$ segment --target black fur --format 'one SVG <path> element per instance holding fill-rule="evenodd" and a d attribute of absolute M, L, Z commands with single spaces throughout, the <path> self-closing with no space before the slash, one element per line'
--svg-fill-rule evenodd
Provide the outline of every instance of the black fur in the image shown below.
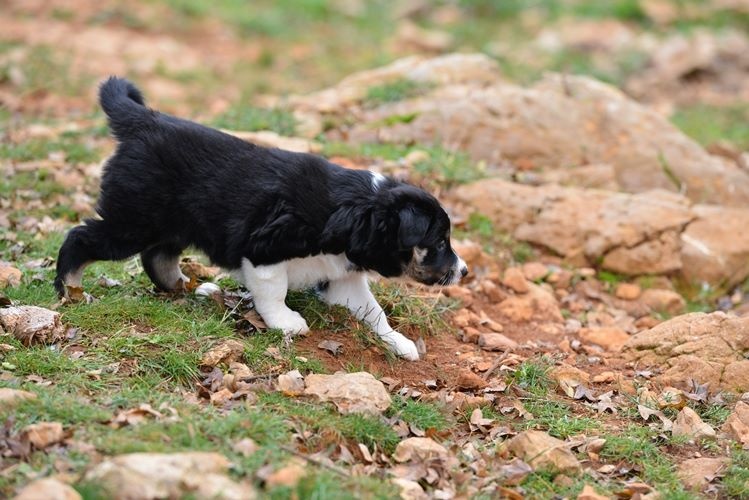
<path fill-rule="evenodd" d="M 190 244 L 205 252 L 213 263 L 229 269 L 240 268 L 241 258 L 247 258 L 255 265 L 274 264 L 284 260 L 324 253 L 344 253 L 357 268 L 375 271 L 386 277 L 403 275 L 410 267 L 414 246 L 430 248 L 418 279 L 429 284 L 444 280 L 456 258 L 449 245 L 449 218 L 436 199 L 421 189 L 387 178 L 374 190 L 371 172 L 344 169 L 316 156 L 257 146 L 216 130 L 148 109 L 139 90 L 127 80 L 111 77 L 100 87 L 100 103 L 107 115 L 111 129 L 119 144 L 104 169 L 97 209 L 100 219 L 91 219 L 70 231 L 59 253 L 55 286 L 60 295 L 65 293 L 64 278 L 89 261 L 121 260 L 140 252 L 147 273 L 159 288 L 168 289 L 174 284 L 160 283 L 152 269 L 153 258 L 177 255 Z"/>

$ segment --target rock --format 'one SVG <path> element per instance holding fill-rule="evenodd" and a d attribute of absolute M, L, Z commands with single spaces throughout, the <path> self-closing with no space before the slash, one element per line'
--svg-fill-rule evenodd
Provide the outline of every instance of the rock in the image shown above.
<path fill-rule="evenodd" d="M 305 380 L 301 373 L 297 370 L 293 370 L 283 374 L 279 375 L 277 383 L 277 390 L 289 396 L 298 396 L 303 394 L 305 389 Z"/>
<path fill-rule="evenodd" d="M 53 343 L 61 339 L 64 333 L 64 328 L 61 322 L 59 313 L 38 306 L 14 306 L 0 309 L 0 325 L 6 332 L 10 333 L 27 347 L 36 344 L 48 344 Z"/>
<path fill-rule="evenodd" d="M 677 416 L 672 429 L 672 435 L 677 436 L 685 436 L 698 441 L 707 438 L 712 438 L 716 437 L 716 431 L 708 424 L 702 421 L 698 414 L 688 407 L 683 407 Z"/>
<path fill-rule="evenodd" d="M 399 488 L 400 500 L 426 500 L 429 498 L 419 483 L 415 481 L 403 478 L 395 478 L 390 481 Z"/>
<path fill-rule="evenodd" d="M 448 50 L 453 43 L 453 39 L 452 35 L 446 32 L 434 30 L 429 30 L 422 28 L 411 21 L 405 20 L 398 25 L 395 36 L 395 42 L 398 47 L 410 52 L 416 50 L 439 53 Z"/>
<path fill-rule="evenodd" d="M 210 297 L 215 294 L 221 293 L 221 289 L 219 285 L 211 282 L 206 282 L 197 286 L 194 291 L 195 295 L 202 297 Z"/>
<path fill-rule="evenodd" d="M 116 456 L 105 460 L 85 474 L 85 480 L 97 483 L 110 498 L 126 500 L 135 499 L 180 498 L 187 496 L 193 496 L 197 498 L 250 499 L 257 497 L 252 485 L 233 481 L 226 476 L 230 463 L 225 457 L 217 453 L 203 452 L 184 452 L 182 453 L 135 453 Z"/>
<path fill-rule="evenodd" d="M 4 262 L 0 262 L 0 289 L 8 287 L 14 287 L 20 285 L 23 273 L 18 269 Z"/>
<path fill-rule="evenodd" d="M 615 296 L 620 299 L 627 300 L 635 300 L 639 298 L 642 292 L 642 290 L 640 286 L 636 284 L 626 283 L 621 283 L 616 286 L 615 292 Z"/>
<path fill-rule="evenodd" d="M 686 303 L 682 296 L 673 291 L 664 289 L 651 289 L 644 290 L 640 298 L 641 302 L 645 303 L 652 311 L 674 315 L 680 314 L 684 312 L 686 308 Z"/>
<path fill-rule="evenodd" d="M 744 449 L 749 449 L 749 404 L 741 401 L 736 404 L 732 413 L 726 420 L 721 428 L 721 432 L 731 439 L 741 444 Z"/>
<path fill-rule="evenodd" d="M 599 327 L 597 328 L 582 328 L 579 333 L 580 338 L 585 342 L 598 345 L 609 351 L 619 351 L 626 342 L 630 339 L 630 335 L 620 328 L 612 327 Z"/>
<path fill-rule="evenodd" d="M 544 278 L 549 274 L 549 270 L 546 265 L 540 262 L 529 262 L 522 265 L 522 272 L 524 276 L 527 280 L 535 282 L 540 280 Z"/>
<path fill-rule="evenodd" d="M 575 167 L 591 164 L 613 165 L 618 186 L 627 192 L 642 192 L 654 189 L 683 190 L 694 201 L 740 206 L 749 203 L 749 176 L 734 164 L 711 155 L 662 116 L 631 99 L 614 87 L 584 76 L 564 74 L 549 74 L 530 87 L 524 88 L 501 80 L 497 66 L 474 54 L 455 54 L 429 60 L 403 59 L 385 67 L 352 75 L 336 86 L 301 98 L 290 98 L 291 107 L 351 115 L 340 127 L 327 133 L 334 138 L 345 133 L 348 140 L 356 142 L 378 141 L 405 144 L 438 143 L 467 152 L 473 159 L 494 163 L 505 160 L 530 168 L 552 169 L 564 164 Z M 369 86 L 412 76 L 419 65 L 423 68 L 417 81 L 433 83 L 433 87 L 428 94 L 373 108 L 358 107 Z M 396 116 L 415 115 L 409 123 L 387 119 Z M 444 68 L 444 75 L 438 75 L 437 66 Z M 453 67 L 445 68 L 449 59 Z"/>
<path fill-rule="evenodd" d="M 332 401 L 342 414 L 359 413 L 378 415 L 388 409 L 391 403 L 390 395 L 384 385 L 370 374 L 365 372 L 349 373 L 339 373 L 329 375 L 309 374 L 305 380 L 306 386 L 304 394 L 315 397 L 321 401 Z"/>
<path fill-rule="evenodd" d="M 687 459 L 680 462 L 677 467 L 677 475 L 688 489 L 696 490 L 700 490 L 706 486 L 710 482 L 723 470 L 728 466 L 728 458 L 724 457 L 711 458 L 703 457 L 701 458 Z"/>
<path fill-rule="evenodd" d="M 72 487 L 54 478 L 44 478 L 33 481 L 22 489 L 12 500 L 82 500 L 81 495 Z"/>
<path fill-rule="evenodd" d="M 241 359 L 244 353 L 244 344 L 237 340 L 231 339 L 227 339 L 212 348 L 204 354 L 201 360 L 201 366 L 214 367 L 221 363 L 228 364 L 235 362 Z"/>
<path fill-rule="evenodd" d="M 749 374 L 746 362 L 741 353 L 749 350 L 749 317 L 731 317 L 722 312 L 707 313 L 692 313 L 678 316 L 632 336 L 622 349 L 625 358 L 643 368 L 650 366 L 657 366 L 663 371 L 657 378 L 662 384 L 685 387 L 690 379 L 709 384 L 712 390 L 719 389 L 742 392 L 749 390 Z"/>
<path fill-rule="evenodd" d="M 414 460 L 421 461 L 435 459 L 435 458 L 444 459 L 448 458 L 448 450 L 443 446 L 430 438 L 422 437 L 411 437 L 400 442 L 397 446 L 393 455 L 393 459 L 398 462 L 406 462 Z"/>
<path fill-rule="evenodd" d="M 232 445 L 232 450 L 246 457 L 253 455 L 259 448 L 257 444 L 253 439 L 249 438 L 244 438 L 237 442 Z"/>
<path fill-rule="evenodd" d="M 590 381 L 590 374 L 570 365 L 564 364 L 556 366 L 549 371 L 549 377 L 556 382 L 561 390 L 571 398 L 574 394 L 576 388 L 580 385 L 587 385 Z"/>
<path fill-rule="evenodd" d="M 518 346 L 517 342 L 500 333 L 482 333 L 478 339 L 478 345 L 483 349 L 489 351 L 505 351 L 514 349 Z"/>
<path fill-rule="evenodd" d="M 522 294 L 528 293 L 529 289 L 528 283 L 522 271 L 518 268 L 509 268 L 505 271 L 502 283 L 503 285 L 511 289 L 517 293 Z"/>
<path fill-rule="evenodd" d="M 22 429 L 21 433 L 24 439 L 26 439 L 38 450 L 42 450 L 51 445 L 58 443 L 63 440 L 64 436 L 63 425 L 58 422 L 39 422 L 39 423 L 28 425 Z"/>
<path fill-rule="evenodd" d="M 500 71 L 496 61 L 483 54 L 450 54 L 438 57 L 428 58 L 413 56 L 400 59 L 384 67 L 363 71 L 349 76 L 333 87 L 304 96 L 291 96 L 288 100 L 289 105 L 297 110 L 321 113 L 342 113 L 349 106 L 357 104 L 364 100 L 370 88 L 401 80 L 410 80 L 418 83 L 439 85 L 469 83 L 473 85 L 478 85 L 496 81 L 500 78 Z M 434 141 L 423 141 L 428 144 Z"/>
<path fill-rule="evenodd" d="M 586 484 L 580 494 L 577 496 L 577 500 L 608 500 L 609 497 L 597 493 L 594 488 L 590 485 Z"/>
<path fill-rule="evenodd" d="M 719 284 L 729 288 L 745 280 L 749 274 L 749 235 L 745 229 L 749 226 L 749 209 L 723 207 L 707 205 L 697 205 L 692 208 L 698 218 L 689 224 L 681 235 L 683 268 L 681 273 L 689 282 L 703 282 Z"/>
<path fill-rule="evenodd" d="M 284 486 L 290 488 L 294 488 L 307 473 L 306 463 L 297 458 L 291 460 L 286 464 L 273 472 L 265 478 L 266 487 L 270 489 L 279 486 Z"/>
<path fill-rule="evenodd" d="M 577 472 L 581 470 L 581 465 L 569 448 L 568 444 L 541 431 L 529 430 L 520 433 L 508 442 L 508 450 L 536 469 L 548 468 L 560 472 Z"/>
<path fill-rule="evenodd" d="M 482 334 L 475 328 L 469 326 L 463 327 L 463 334 L 462 341 L 468 343 L 478 343 L 479 339 Z"/>
<path fill-rule="evenodd" d="M 563 323 L 563 318 L 556 299 L 552 294 L 540 286 L 535 284 L 529 283 L 529 290 L 527 294 L 513 296 L 506 299 L 500 303 L 498 307 L 499 311 L 511 321 L 516 322 L 526 322 L 533 321 Z"/>
<path fill-rule="evenodd" d="M 489 179 L 459 187 L 455 193 L 458 199 L 480 213 L 489 217 L 500 228 L 511 233 L 516 239 L 544 246 L 570 261 L 582 265 L 599 262 L 603 268 L 631 275 L 667 273 L 680 270 L 682 266 L 680 251 L 681 245 L 679 236 L 684 226 L 694 218 L 686 198 L 666 191 L 655 191 L 635 195 L 557 186 L 552 185 L 537 187 L 521 185 L 498 179 Z"/>
<path fill-rule="evenodd" d="M 36 394 L 27 391 L 8 388 L 0 388 L 0 410 L 6 410 L 14 407 L 20 402 L 24 400 L 35 399 L 37 398 Z"/>
<path fill-rule="evenodd" d="M 485 388 L 488 384 L 483 378 L 471 371 L 466 369 L 461 371 L 458 376 L 456 382 L 456 387 L 463 390 L 477 390 Z"/>

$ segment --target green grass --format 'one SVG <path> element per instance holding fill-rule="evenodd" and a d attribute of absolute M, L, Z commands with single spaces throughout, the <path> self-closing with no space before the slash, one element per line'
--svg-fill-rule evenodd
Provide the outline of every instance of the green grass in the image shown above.
<path fill-rule="evenodd" d="M 749 105 L 737 104 L 721 107 L 701 104 L 679 108 L 671 118 L 672 122 L 686 134 L 705 146 L 722 141 L 727 141 L 742 151 L 749 149 Z"/>
<path fill-rule="evenodd" d="M 398 417 L 407 423 L 415 426 L 423 430 L 430 430 L 441 431 L 447 429 L 452 421 L 446 415 L 445 411 L 436 405 L 403 398 L 399 396 L 395 396 L 391 407 L 388 411 L 388 415 Z"/>

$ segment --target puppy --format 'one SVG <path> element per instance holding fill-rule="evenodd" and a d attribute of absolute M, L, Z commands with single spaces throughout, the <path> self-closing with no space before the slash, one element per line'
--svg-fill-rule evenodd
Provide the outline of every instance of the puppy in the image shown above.
<path fill-rule="evenodd" d="M 309 327 L 301 315 L 285 306 L 287 290 L 316 286 L 324 302 L 343 305 L 364 322 L 397 354 L 412 361 L 419 358 L 414 342 L 392 329 L 369 288 L 366 276 L 409 277 L 423 284 L 454 285 L 468 272 L 465 263 L 451 250 L 449 217 L 436 199 L 421 189 L 372 172 L 344 169 L 320 157 L 257 146 L 222 132 L 146 108 L 141 92 L 127 80 L 111 77 L 100 86 L 100 102 L 118 146 L 104 168 L 97 208 L 98 217 L 70 230 L 58 254 L 55 288 L 62 297 L 69 287 L 80 287 L 84 267 L 97 260 L 121 260 L 139 253 L 146 273 L 159 290 L 179 290 L 187 280 L 178 267 L 181 252 L 190 245 L 204 251 L 213 263 L 226 269 L 252 293 L 256 309 L 269 327 L 282 329 L 287 334 L 307 333 Z"/>

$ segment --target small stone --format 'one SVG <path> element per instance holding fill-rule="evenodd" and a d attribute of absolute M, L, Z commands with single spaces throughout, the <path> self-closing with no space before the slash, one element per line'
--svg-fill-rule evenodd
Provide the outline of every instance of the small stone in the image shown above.
<path fill-rule="evenodd" d="M 601 327 L 597 328 L 582 328 L 579 333 L 580 338 L 585 342 L 598 345 L 609 351 L 619 351 L 629 339 L 631 337 L 624 330 L 614 327 Z"/>
<path fill-rule="evenodd" d="M 478 345 L 483 349 L 489 351 L 505 351 L 514 349 L 519 345 L 515 341 L 500 333 L 482 333 L 478 339 Z"/>
<path fill-rule="evenodd" d="M 581 492 L 577 497 L 577 500 L 607 500 L 610 498 L 604 495 L 598 494 L 595 490 L 591 485 L 586 484 Z"/>
<path fill-rule="evenodd" d="M 620 299 L 627 300 L 635 300 L 641 296 L 642 290 L 640 286 L 636 284 L 626 283 L 620 283 L 616 288 L 615 292 L 615 296 Z"/>
<path fill-rule="evenodd" d="M 482 334 L 480 333 L 478 329 L 469 326 L 463 327 L 463 334 L 462 341 L 468 343 L 478 343 L 479 339 Z"/>
<path fill-rule="evenodd" d="M 536 282 L 543 279 L 549 275 L 549 270 L 546 265 L 540 262 L 529 262 L 522 265 L 522 271 L 525 278 L 530 281 Z"/>
<path fill-rule="evenodd" d="M 720 430 L 729 438 L 741 444 L 745 449 L 749 449 L 749 404 L 739 401 L 735 406 L 732 414 L 726 420 Z"/>
<path fill-rule="evenodd" d="M 242 455 L 245 457 L 248 457 L 254 454 L 259 448 L 257 444 L 253 439 L 249 438 L 244 438 L 239 441 L 233 444 L 232 447 L 233 451 Z"/>
<path fill-rule="evenodd" d="M 0 262 L 0 289 L 8 287 L 15 287 L 20 285 L 23 273 L 18 269 L 4 262 Z"/>
<path fill-rule="evenodd" d="M 23 488 L 12 500 L 82 500 L 81 495 L 72 487 L 54 478 L 43 478 L 32 482 Z"/>
<path fill-rule="evenodd" d="M 516 268 L 509 268 L 505 271 L 502 283 L 505 286 L 520 294 L 524 294 L 529 291 L 529 287 L 525 277 L 520 269 Z"/>
<path fill-rule="evenodd" d="M 677 416 L 672 428 L 672 435 L 677 436 L 684 436 L 698 441 L 703 439 L 716 437 L 716 431 L 708 424 L 702 421 L 698 414 L 688 407 L 683 407 Z"/>
<path fill-rule="evenodd" d="M 553 437 L 543 431 L 529 430 L 520 433 L 509 441 L 508 450 L 532 466 L 534 470 L 547 468 L 561 472 L 578 472 L 582 469 L 580 463 L 565 442 Z"/>
<path fill-rule="evenodd" d="M 279 375 L 277 383 L 277 390 L 288 396 L 298 396 L 304 393 L 305 387 L 305 380 L 301 373 L 297 370 L 293 370 L 283 374 Z"/>
<path fill-rule="evenodd" d="M 212 367 L 222 363 L 229 364 L 239 361 L 242 357 L 244 352 L 244 344 L 238 340 L 228 339 L 215 346 L 205 353 L 201 360 L 201 366 Z"/>
<path fill-rule="evenodd" d="M 423 461 L 437 458 L 444 459 L 448 457 L 448 450 L 443 446 L 430 438 L 422 437 L 411 437 L 400 442 L 397 446 L 393 455 L 393 459 L 398 462 L 405 462 L 413 460 L 418 460 Z"/>
<path fill-rule="evenodd" d="M 459 300 L 464 307 L 469 307 L 473 302 L 473 296 L 469 288 L 457 285 L 452 285 L 444 288 L 443 292 L 447 296 Z"/>
<path fill-rule="evenodd" d="M 359 413 L 374 415 L 379 415 L 389 408 L 391 403 L 391 398 L 384 385 L 370 374 L 365 372 L 349 373 L 340 372 L 332 375 L 309 374 L 305 379 L 306 387 L 303 394 L 315 397 L 321 401 L 332 401 L 342 414 Z"/>
<path fill-rule="evenodd" d="M 492 281 L 487 279 L 481 282 L 480 289 L 483 294 L 487 297 L 491 303 L 498 303 L 507 298 L 507 294 L 496 284 Z"/>
<path fill-rule="evenodd" d="M 488 384 L 484 379 L 473 372 L 469 370 L 462 370 L 459 374 L 456 383 L 457 388 L 464 390 L 479 390 L 485 388 Z"/>
<path fill-rule="evenodd" d="M 20 402 L 24 400 L 33 399 L 37 398 L 36 394 L 27 391 L 8 388 L 0 388 L 0 410 L 6 410 L 14 407 Z"/>
<path fill-rule="evenodd" d="M 686 308 L 686 303 L 682 296 L 673 291 L 664 289 L 647 289 L 641 293 L 640 300 L 648 306 L 653 311 L 675 315 L 683 313 Z"/>

